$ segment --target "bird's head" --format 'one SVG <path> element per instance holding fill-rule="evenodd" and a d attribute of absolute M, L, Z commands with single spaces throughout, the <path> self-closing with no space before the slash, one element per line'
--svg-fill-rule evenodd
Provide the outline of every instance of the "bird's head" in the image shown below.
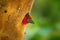
<path fill-rule="evenodd" d="M 34 24 L 34 20 L 33 22 L 32 17 L 28 12 L 23 19 L 22 23 L 25 25 L 29 23 L 30 23 Z"/>

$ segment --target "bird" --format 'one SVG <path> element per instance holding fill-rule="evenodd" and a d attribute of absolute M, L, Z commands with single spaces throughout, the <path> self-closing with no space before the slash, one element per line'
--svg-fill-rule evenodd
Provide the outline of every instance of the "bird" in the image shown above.
<path fill-rule="evenodd" d="M 32 17 L 28 12 L 23 19 L 22 23 L 25 25 L 30 23 L 34 24 L 34 20 L 33 22 Z"/>
<path fill-rule="evenodd" d="M 34 24 L 34 22 L 31 15 L 28 13 L 24 16 L 22 23 L 24 25 L 30 24 L 28 23 Z M 23 33 L 26 34 L 26 31 Z M 25 28 L 25 27 L 24 26 L 24 28 Z"/>

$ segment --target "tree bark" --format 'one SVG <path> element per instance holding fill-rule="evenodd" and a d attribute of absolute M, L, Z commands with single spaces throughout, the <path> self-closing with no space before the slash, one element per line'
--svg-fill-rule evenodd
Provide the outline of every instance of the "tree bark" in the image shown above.
<path fill-rule="evenodd" d="M 22 21 L 24 17 L 27 13 L 30 13 L 34 0 L 0 0 L 0 40 L 22 40 L 23 38 L 25 25 L 22 24 Z"/>

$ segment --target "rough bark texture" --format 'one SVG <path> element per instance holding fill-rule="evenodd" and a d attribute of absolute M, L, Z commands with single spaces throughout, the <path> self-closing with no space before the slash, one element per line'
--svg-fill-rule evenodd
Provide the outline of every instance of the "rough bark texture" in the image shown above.
<path fill-rule="evenodd" d="M 22 39 L 24 32 L 24 28 L 25 28 L 23 24 L 22 25 L 22 21 L 25 15 L 29 12 L 30 13 L 34 0 L 0 0 L 0 40 L 22 40 Z"/>

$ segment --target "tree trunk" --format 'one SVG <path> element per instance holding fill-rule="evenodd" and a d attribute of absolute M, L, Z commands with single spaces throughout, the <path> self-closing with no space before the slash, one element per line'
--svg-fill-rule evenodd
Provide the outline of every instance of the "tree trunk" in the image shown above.
<path fill-rule="evenodd" d="M 22 21 L 24 17 L 27 13 L 30 13 L 34 0 L 0 0 L 0 40 L 22 40 L 23 38 L 25 25 L 22 24 Z"/>

